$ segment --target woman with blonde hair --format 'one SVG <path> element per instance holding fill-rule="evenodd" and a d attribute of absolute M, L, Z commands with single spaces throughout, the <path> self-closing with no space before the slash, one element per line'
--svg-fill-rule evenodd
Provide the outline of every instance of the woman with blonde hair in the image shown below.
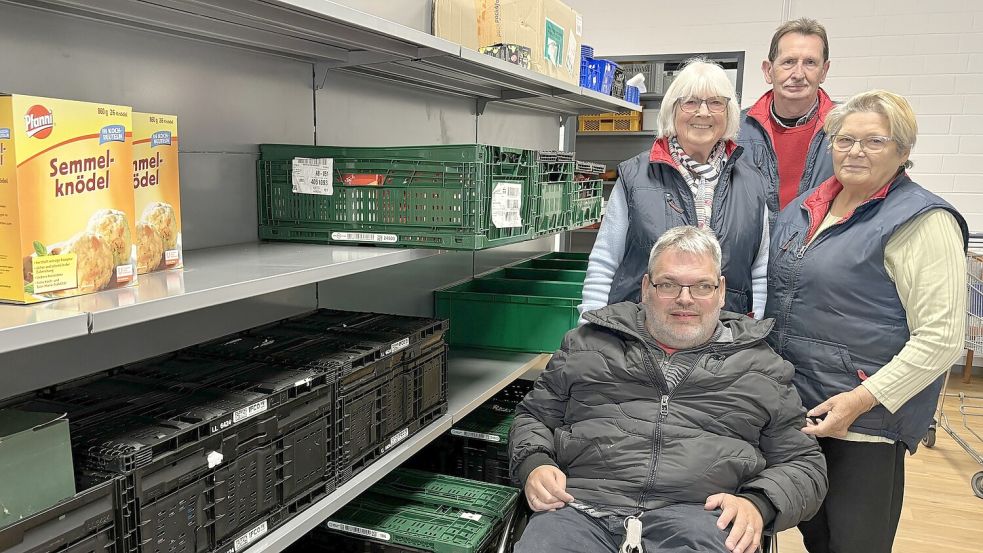
<path fill-rule="evenodd" d="M 906 452 L 914 452 L 931 424 L 944 373 L 962 352 L 966 299 L 965 252 L 968 237 L 966 221 L 950 204 L 915 183 L 906 171 L 917 134 L 916 117 L 905 98 L 881 89 L 856 95 L 828 114 L 824 127 L 830 138 L 834 176 L 794 200 L 777 217 L 771 243 L 767 313 L 776 323 L 768 339 L 774 349 L 795 366 L 794 383 L 809 413 L 803 432 L 817 436 L 828 465 L 829 491 L 818 515 L 799 526 L 809 553 L 890 553 L 898 524 L 904 491 L 904 460 Z"/>

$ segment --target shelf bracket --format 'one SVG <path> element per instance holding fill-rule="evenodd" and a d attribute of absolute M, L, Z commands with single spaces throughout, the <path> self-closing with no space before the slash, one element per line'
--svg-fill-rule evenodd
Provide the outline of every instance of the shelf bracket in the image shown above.
<path fill-rule="evenodd" d="M 315 91 L 323 89 L 326 84 L 328 71 L 337 65 L 321 62 L 314 64 L 313 77 L 313 87 Z"/>
<path fill-rule="evenodd" d="M 524 92 L 513 90 L 506 90 L 501 92 L 500 96 L 496 98 L 477 97 L 476 114 L 480 117 L 484 112 L 488 103 L 495 102 L 506 101 L 527 98 L 531 98 L 542 97 L 542 95 L 533 93 Z"/>

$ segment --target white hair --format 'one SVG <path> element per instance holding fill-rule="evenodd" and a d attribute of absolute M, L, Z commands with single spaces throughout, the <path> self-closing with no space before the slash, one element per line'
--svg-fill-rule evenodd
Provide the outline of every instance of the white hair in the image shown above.
<path fill-rule="evenodd" d="M 727 97 L 726 129 L 722 138 L 726 140 L 732 140 L 737 136 L 740 118 L 740 110 L 733 85 L 720 65 L 705 58 L 699 57 L 687 61 L 666 92 L 658 117 L 658 138 L 676 137 L 675 116 L 678 101 L 693 97 L 702 98 L 717 96 Z"/>

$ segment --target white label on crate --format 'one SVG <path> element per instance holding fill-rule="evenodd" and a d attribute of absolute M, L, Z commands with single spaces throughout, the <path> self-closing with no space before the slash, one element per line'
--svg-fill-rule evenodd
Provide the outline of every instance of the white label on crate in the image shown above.
<path fill-rule="evenodd" d="M 394 234 L 366 233 L 351 232 L 331 232 L 331 240 L 342 241 L 375 242 L 394 243 L 398 241 L 398 236 Z"/>
<path fill-rule="evenodd" d="M 310 377 L 297 381 L 294 385 L 295 387 L 308 386 L 312 383 L 313 379 Z"/>
<path fill-rule="evenodd" d="M 482 515 L 475 513 L 462 512 L 459 518 L 462 518 L 474 521 L 481 521 Z"/>
<path fill-rule="evenodd" d="M 325 195 L 329 196 L 333 195 L 333 158 L 294 158 L 292 165 L 292 191 L 295 193 Z"/>
<path fill-rule="evenodd" d="M 522 194 L 522 183 L 508 182 L 497 182 L 494 187 L 492 194 L 491 215 L 493 225 L 498 228 L 513 228 L 522 226 L 521 214 Z"/>
<path fill-rule="evenodd" d="M 391 536 L 389 533 L 377 531 L 356 526 L 330 521 L 327 522 L 327 527 L 331 529 L 354 534 L 384 541 L 391 541 Z"/>
<path fill-rule="evenodd" d="M 397 352 L 409 346 L 410 342 L 410 338 L 404 338 L 394 343 L 389 347 L 385 353 L 387 355 Z"/>
<path fill-rule="evenodd" d="M 245 548 L 253 542 L 267 533 L 268 529 L 268 523 L 264 521 L 234 541 L 234 549 L 237 553 Z"/>
<path fill-rule="evenodd" d="M 501 440 L 499 436 L 456 429 L 452 429 L 451 434 L 455 436 L 478 439 L 480 440 L 492 442 L 500 442 Z"/>
<path fill-rule="evenodd" d="M 236 410 L 233 414 L 233 422 L 234 424 L 268 410 L 268 400 L 264 399 L 246 407 Z"/>
<path fill-rule="evenodd" d="M 576 36 L 579 36 L 578 37 L 582 35 L 583 24 L 583 20 L 582 15 L 577 14 L 576 19 Z"/>
<path fill-rule="evenodd" d="M 405 439 L 409 436 L 409 428 L 405 428 L 391 438 L 388 445 L 384 449 L 383 451 L 387 451 Z"/>

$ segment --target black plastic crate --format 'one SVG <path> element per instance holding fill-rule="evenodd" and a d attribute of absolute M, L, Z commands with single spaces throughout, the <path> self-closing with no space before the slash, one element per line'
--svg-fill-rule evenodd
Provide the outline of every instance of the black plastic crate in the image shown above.
<path fill-rule="evenodd" d="M 87 553 L 97 551 L 103 553 L 126 553 L 118 548 L 117 536 L 115 494 L 117 479 L 111 479 L 83 491 L 42 511 L 0 529 L 0 551 L 7 553 Z"/>
<path fill-rule="evenodd" d="M 168 387 L 175 387 L 183 389 L 194 389 L 210 385 L 214 380 L 245 371 L 258 366 L 266 367 L 268 365 L 248 360 L 218 358 L 182 353 L 173 353 L 126 365 L 112 372 L 157 381 Z"/>
<path fill-rule="evenodd" d="M 244 530 L 237 533 L 226 540 L 213 550 L 214 553 L 240 553 L 247 547 L 254 544 L 268 534 L 281 526 L 316 502 L 325 497 L 327 493 L 323 487 L 314 487 L 290 501 L 263 518 L 255 521 Z"/>

